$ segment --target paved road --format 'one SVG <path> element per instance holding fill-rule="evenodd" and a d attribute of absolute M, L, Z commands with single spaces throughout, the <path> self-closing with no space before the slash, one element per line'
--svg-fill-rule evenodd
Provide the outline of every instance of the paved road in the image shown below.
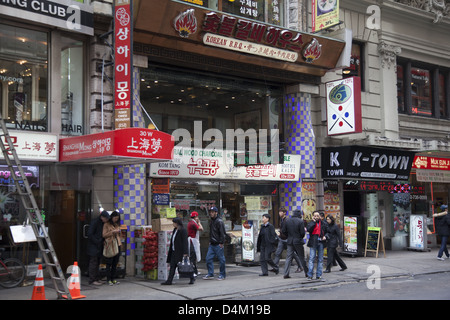
<path fill-rule="evenodd" d="M 327 285 L 322 282 L 318 285 L 310 284 L 312 286 L 288 290 L 282 290 L 268 294 L 249 296 L 233 299 L 237 301 L 242 299 L 266 301 L 271 300 L 375 300 L 450 300 L 450 272 L 425 275 L 407 276 L 389 279 L 383 279 L 379 282 L 371 281 L 363 281 L 348 283 L 335 283 Z"/>

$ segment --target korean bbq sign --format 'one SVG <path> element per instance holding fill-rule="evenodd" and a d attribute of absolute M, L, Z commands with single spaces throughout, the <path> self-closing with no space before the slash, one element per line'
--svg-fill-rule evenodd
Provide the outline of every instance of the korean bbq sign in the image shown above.
<path fill-rule="evenodd" d="M 101 133 L 88 135 L 77 137 L 72 137 L 60 140 L 60 161 L 63 162 L 87 159 L 115 157 L 122 157 L 137 158 L 151 160 L 171 160 L 173 156 L 174 139 L 171 135 L 155 130 L 139 128 L 128 128 Z"/>
<path fill-rule="evenodd" d="M 132 15 L 131 0 L 115 0 L 114 16 L 115 40 L 115 97 L 114 101 L 115 105 L 115 125 L 116 129 L 121 128 L 126 128 L 131 126 L 130 121 L 130 111 L 132 108 L 132 91 Z"/>
<path fill-rule="evenodd" d="M 302 34 L 294 31 L 243 19 L 234 16 L 212 12 L 206 13 L 202 24 L 196 19 L 194 9 L 189 9 L 184 12 L 180 13 L 174 20 L 173 26 L 182 38 L 187 38 L 199 29 L 203 32 L 202 40 L 205 45 L 212 46 L 224 49 L 290 62 L 296 62 L 301 55 L 306 63 L 311 63 L 320 58 L 322 51 L 321 45 L 315 37 L 311 42 L 304 44 Z"/>

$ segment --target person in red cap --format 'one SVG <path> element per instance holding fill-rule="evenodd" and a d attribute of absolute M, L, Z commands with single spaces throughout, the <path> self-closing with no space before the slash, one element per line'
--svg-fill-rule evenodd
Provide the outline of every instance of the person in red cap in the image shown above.
<path fill-rule="evenodd" d="M 188 242 L 189 248 L 190 260 L 194 266 L 194 272 L 195 276 L 199 275 L 196 263 L 201 260 L 201 256 L 199 236 L 199 231 L 203 231 L 203 227 L 201 223 L 197 212 L 193 211 L 190 215 L 191 219 L 188 224 L 187 228 L 188 236 Z"/>

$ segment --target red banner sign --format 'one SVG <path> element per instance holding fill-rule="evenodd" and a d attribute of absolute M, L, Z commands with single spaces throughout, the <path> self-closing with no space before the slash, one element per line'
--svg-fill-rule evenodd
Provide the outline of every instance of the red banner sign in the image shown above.
<path fill-rule="evenodd" d="M 102 133 L 66 138 L 60 140 L 60 162 L 94 159 L 103 160 L 110 160 L 119 157 L 124 157 L 124 163 L 129 159 L 131 161 L 136 159 L 161 161 L 164 160 L 168 161 L 173 159 L 174 140 L 173 136 L 163 132 L 149 129 L 139 128 L 129 128 L 125 129 L 117 130 Z"/>
<path fill-rule="evenodd" d="M 131 0 L 116 0 L 115 3 L 114 15 L 115 35 L 115 89 L 115 129 L 131 127 L 131 113 L 133 97 L 132 96 L 133 91 L 132 84 L 132 57 L 133 53 L 132 48 L 132 15 Z"/>
<path fill-rule="evenodd" d="M 450 158 L 440 158 L 432 157 L 420 156 L 416 156 L 413 162 L 412 168 L 418 169 L 439 170 L 446 170 L 450 171 Z"/>

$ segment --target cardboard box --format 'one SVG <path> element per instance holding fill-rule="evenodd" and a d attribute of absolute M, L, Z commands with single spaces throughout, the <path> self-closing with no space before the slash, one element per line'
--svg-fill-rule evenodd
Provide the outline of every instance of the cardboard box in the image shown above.
<path fill-rule="evenodd" d="M 152 224 L 152 231 L 156 232 L 163 231 L 171 231 L 174 229 L 172 219 L 162 218 L 160 219 L 153 219 L 151 220 Z"/>

